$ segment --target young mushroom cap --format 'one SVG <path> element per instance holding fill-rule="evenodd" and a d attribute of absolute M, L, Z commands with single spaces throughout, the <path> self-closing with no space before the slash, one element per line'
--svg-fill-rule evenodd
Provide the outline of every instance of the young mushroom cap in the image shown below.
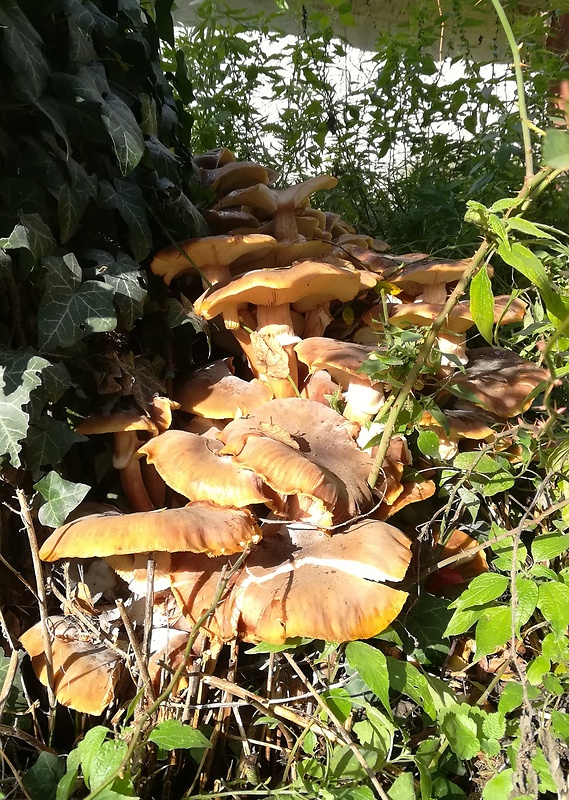
<path fill-rule="evenodd" d="M 253 162 L 239 161 L 231 161 L 213 169 L 202 169 L 201 178 L 203 185 L 217 192 L 218 196 L 223 195 L 234 190 L 239 190 L 254 184 L 267 184 L 275 181 L 279 177 L 277 172 Z"/>
<path fill-rule="evenodd" d="M 47 623 L 52 639 L 52 658 L 54 677 L 54 688 L 57 701 L 62 705 L 93 716 L 98 716 L 107 708 L 114 699 L 116 686 L 123 671 L 123 662 L 117 653 L 103 644 L 86 640 L 85 634 L 68 618 L 61 616 L 48 617 Z M 43 627 L 40 621 L 21 636 L 20 641 L 30 656 L 35 674 L 42 684 L 48 685 L 45 649 L 42 631 Z"/>
<path fill-rule="evenodd" d="M 167 285 L 184 272 L 197 268 L 205 279 L 212 285 L 231 278 L 230 266 L 239 258 L 245 254 L 250 255 L 255 254 L 259 256 L 267 254 L 277 245 L 273 237 L 261 234 L 240 235 L 226 234 L 185 240 L 177 245 L 170 245 L 154 256 L 150 266 L 153 273 L 162 277 Z"/>
<path fill-rule="evenodd" d="M 141 451 L 156 468 L 168 486 L 193 501 L 209 501 L 225 507 L 243 508 L 253 504 L 264 503 L 274 510 L 279 504 L 275 496 L 256 473 L 239 468 L 229 456 L 218 455 L 222 445 L 219 441 L 207 439 L 195 434 L 184 431 L 168 431 L 145 445 Z"/>
<path fill-rule="evenodd" d="M 464 388 L 477 398 L 479 403 L 498 417 L 508 418 L 524 412 L 531 404 L 532 400 L 529 396 L 548 376 L 548 371 L 510 351 L 497 348 L 488 347 L 468 351 L 468 363 L 464 373 L 454 373 L 451 383 Z"/>
<path fill-rule="evenodd" d="M 232 357 L 214 362 L 197 369 L 177 388 L 175 395 L 182 410 L 194 414 L 215 419 L 232 419 L 240 414 L 246 415 L 259 406 L 272 399 L 272 393 L 267 384 L 255 379 L 249 382 L 237 377 L 233 374 Z"/>
<path fill-rule="evenodd" d="M 261 537 L 261 533 L 251 513 L 245 509 L 232 509 L 222 508 L 206 502 L 190 504 L 186 507 L 128 514 L 98 514 L 82 518 L 64 525 L 53 532 L 40 549 L 40 559 L 52 562 L 60 559 L 102 557 L 117 555 L 158 551 L 173 553 L 181 551 L 202 552 L 211 555 L 229 554 L 242 551 L 248 544 L 257 542 Z"/>
<path fill-rule="evenodd" d="M 208 150 L 204 153 L 198 154 L 193 156 L 193 161 L 200 167 L 204 169 L 213 169 L 221 167 L 228 163 L 237 161 L 234 155 L 228 148 L 222 147 Z"/>

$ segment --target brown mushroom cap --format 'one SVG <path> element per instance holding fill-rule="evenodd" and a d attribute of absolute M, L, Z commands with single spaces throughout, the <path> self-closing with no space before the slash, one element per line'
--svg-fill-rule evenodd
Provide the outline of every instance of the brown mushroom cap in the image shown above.
<path fill-rule="evenodd" d="M 96 716 L 100 715 L 114 699 L 116 685 L 123 670 L 123 664 L 116 652 L 99 643 L 87 642 L 84 635 L 73 622 L 62 616 L 48 617 L 48 628 L 53 635 L 52 650 L 55 695 L 60 704 L 78 711 Z M 35 674 L 42 684 L 48 685 L 44 642 L 42 632 L 42 625 L 40 621 L 21 636 L 20 641 L 30 656 Z"/>
<path fill-rule="evenodd" d="M 258 255 L 269 253 L 277 244 L 274 238 L 263 234 L 233 235 L 226 234 L 185 240 L 177 245 L 171 245 L 160 251 L 153 259 L 150 266 L 153 273 L 161 276 L 167 285 L 181 274 L 196 267 L 211 284 L 232 277 L 228 267 L 241 256 L 254 253 Z"/>
<path fill-rule="evenodd" d="M 313 533 L 291 533 L 284 526 L 253 553 L 237 580 L 232 592 L 232 617 L 241 636 L 246 640 L 282 643 L 288 638 L 300 636 L 341 642 L 374 636 L 390 624 L 400 611 L 407 597 L 406 593 L 386 586 L 376 581 L 399 581 L 404 577 L 411 557 L 409 540 L 397 529 L 377 521 L 365 520 L 329 537 L 315 538 Z"/>
<path fill-rule="evenodd" d="M 234 154 L 227 148 L 223 147 L 220 147 L 209 150 L 203 153 L 192 156 L 194 161 L 199 167 L 206 169 L 214 169 L 223 166 L 228 163 L 236 161 Z"/>
<path fill-rule="evenodd" d="M 342 521 L 368 509 L 372 503 L 372 494 L 367 482 L 372 465 L 371 455 L 360 450 L 353 440 L 360 428 L 357 424 L 348 422 L 338 413 L 322 404 L 299 398 L 288 398 L 269 402 L 254 411 L 249 417 L 231 422 L 217 437 L 226 445 L 221 452 L 231 453 L 238 464 L 257 473 L 276 491 L 284 495 L 303 495 L 320 499 L 336 521 Z M 292 514 L 294 501 L 289 500 L 288 514 Z"/>
<path fill-rule="evenodd" d="M 191 504 L 183 508 L 170 509 L 121 515 L 111 514 L 98 514 L 68 523 L 54 531 L 40 549 L 40 558 L 45 561 L 73 558 L 103 557 L 116 555 L 160 551 L 173 553 L 181 551 L 202 552 L 211 555 L 229 554 L 242 551 L 249 543 L 259 541 L 261 533 L 251 513 L 245 509 L 238 510 L 221 508 L 210 503 L 203 502 Z"/>
<path fill-rule="evenodd" d="M 328 255 L 332 249 L 332 243 L 318 239 L 313 240 L 288 242 L 277 242 L 275 247 L 266 255 L 260 256 L 254 253 L 243 256 L 236 261 L 232 267 L 232 274 L 239 275 L 255 270 L 273 268 L 287 267 L 301 260 L 322 258 Z"/>
<path fill-rule="evenodd" d="M 146 432 L 153 436 L 158 435 L 159 429 L 150 417 L 144 415 L 138 410 L 119 410 L 107 415 L 101 414 L 93 414 L 83 420 L 76 428 L 76 432 L 85 435 L 93 435 L 103 433 L 115 433 L 113 465 L 116 469 L 122 470 L 127 466 L 140 443 L 136 434 L 137 431 Z"/>
<path fill-rule="evenodd" d="M 254 184 L 268 184 L 278 179 L 278 173 L 272 170 L 253 162 L 239 161 L 231 161 L 213 169 L 202 169 L 201 176 L 203 185 L 215 191 L 220 195 L 224 195 L 234 190 L 239 190 Z"/>
<path fill-rule="evenodd" d="M 481 405 L 499 417 L 508 418 L 524 412 L 533 402 L 527 397 L 549 376 L 546 370 L 508 350 L 489 347 L 468 351 L 468 364 L 464 373 L 454 373 L 451 384 L 462 386 L 479 399 Z"/>
<path fill-rule="evenodd" d="M 231 233 L 235 233 L 237 228 L 241 228 L 246 227 L 252 230 L 247 233 L 252 233 L 260 227 L 260 222 L 253 214 L 236 209 L 216 210 L 212 209 L 203 211 L 203 215 L 210 229 L 214 235 L 221 235 Z M 244 231 L 237 231 L 243 235 Z"/>
<path fill-rule="evenodd" d="M 230 457 L 217 454 L 223 445 L 215 440 L 209 440 L 195 434 L 184 431 L 168 431 L 150 442 L 140 450 L 156 468 L 163 479 L 173 489 L 193 501 L 210 501 L 220 506 L 241 508 L 254 504 L 263 503 L 274 509 L 275 503 L 274 493 L 270 492 L 259 476 L 250 471 L 239 468 Z"/>
<path fill-rule="evenodd" d="M 232 366 L 232 357 L 214 362 L 197 369 L 179 386 L 175 393 L 176 398 L 182 410 L 201 416 L 217 419 L 231 419 L 240 414 L 246 415 L 259 406 L 272 399 L 272 393 L 267 384 L 255 379 L 249 382 L 235 376 Z"/>

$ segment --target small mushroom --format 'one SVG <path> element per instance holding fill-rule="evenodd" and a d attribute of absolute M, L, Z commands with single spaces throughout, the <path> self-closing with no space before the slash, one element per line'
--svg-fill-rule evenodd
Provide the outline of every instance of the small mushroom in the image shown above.
<path fill-rule="evenodd" d="M 124 670 L 123 661 L 117 653 L 100 642 L 91 641 L 90 636 L 81 631 L 73 620 L 62 616 L 48 617 L 47 624 L 52 638 L 52 656 L 55 697 L 61 705 L 72 708 L 82 713 L 98 716 L 111 704 L 115 696 L 115 688 Z M 33 669 L 41 684 L 48 685 L 45 651 L 41 621 L 25 632 L 20 638 L 21 643 L 31 658 Z"/>

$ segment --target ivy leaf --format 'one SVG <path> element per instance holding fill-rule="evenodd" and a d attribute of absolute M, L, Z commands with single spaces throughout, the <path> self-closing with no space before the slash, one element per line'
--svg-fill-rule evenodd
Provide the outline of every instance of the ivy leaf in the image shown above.
<path fill-rule="evenodd" d="M 96 272 L 108 285 L 113 286 L 115 301 L 121 313 L 123 322 L 127 330 L 131 330 L 136 320 L 142 318 L 147 291 L 143 284 L 143 276 L 140 267 L 131 257 L 126 254 L 119 252 L 115 260 L 110 254 L 104 251 L 90 250 L 84 254 L 87 259 L 96 263 Z"/>
<path fill-rule="evenodd" d="M 101 208 L 117 210 L 129 228 L 129 244 L 136 261 L 142 261 L 148 254 L 152 247 L 152 234 L 148 222 L 145 202 L 141 190 L 137 185 L 116 178 L 112 184 L 108 181 L 101 181 L 98 202 Z"/>
<path fill-rule="evenodd" d="M 4 0 L 0 12 L 0 24 L 3 28 L 2 35 L 2 47 L 5 63 L 9 65 L 14 75 L 14 81 L 23 96 L 30 100 L 36 100 L 43 94 L 49 72 L 49 66 L 41 50 L 42 42 L 41 37 L 21 10 L 18 3 L 13 0 Z"/>
<path fill-rule="evenodd" d="M 87 441 L 87 437 L 75 432 L 64 422 L 51 417 L 44 416 L 35 424 L 30 426 L 26 442 L 27 462 L 34 480 L 38 479 L 42 472 L 42 467 L 59 464 L 71 446 L 76 442 Z"/>
<path fill-rule="evenodd" d="M 0 247 L 10 250 L 22 248 L 29 250 L 35 259 L 40 259 L 54 251 L 56 244 L 50 229 L 44 222 L 39 214 L 33 213 L 34 214 L 21 215 L 19 224 L 17 224 L 8 238 L 0 240 Z"/>
<path fill-rule="evenodd" d="M 357 671 L 364 682 L 379 699 L 389 715 L 391 716 L 391 708 L 389 700 L 389 680 L 386 659 L 381 651 L 364 642 L 350 642 L 346 648 L 346 657 L 350 666 Z"/>
<path fill-rule="evenodd" d="M 55 528 L 60 526 L 68 515 L 77 507 L 91 489 L 85 484 L 70 482 L 64 479 L 56 472 L 52 470 L 47 475 L 34 485 L 34 489 L 39 492 L 46 502 L 41 507 L 38 515 L 40 523 L 45 526 Z"/>
<path fill-rule="evenodd" d="M 494 298 L 491 283 L 485 263 L 472 280 L 470 286 L 470 308 L 473 319 L 481 334 L 488 343 L 492 344 L 492 337 L 494 317 Z"/>
<path fill-rule="evenodd" d="M 212 746 L 209 740 L 199 731 L 177 720 L 166 720 L 156 725 L 148 738 L 162 748 L 167 750 L 201 748 L 209 748 Z"/>
<path fill-rule="evenodd" d="M 55 800 L 57 788 L 59 782 L 65 771 L 65 766 L 62 759 L 53 753 L 45 752 L 41 752 L 36 762 L 26 773 L 23 777 L 22 782 L 24 786 L 33 800 Z"/>
<path fill-rule="evenodd" d="M 24 409 L 30 399 L 31 392 L 41 384 L 40 372 L 50 363 L 39 356 L 27 354 L 0 353 L 0 457 L 7 454 L 13 467 L 18 467 L 22 464 L 19 455 L 21 448 L 21 441 L 25 438 L 28 429 L 29 415 Z"/>
<path fill-rule="evenodd" d="M 65 183 L 60 192 L 58 198 L 58 218 L 60 229 L 60 241 L 63 243 L 67 242 L 77 231 L 81 219 L 88 205 L 89 199 L 89 194 L 82 189 L 77 188 Z"/>
<path fill-rule="evenodd" d="M 91 333 L 114 330 L 117 322 L 113 304 L 113 288 L 100 281 L 88 281 L 81 283 L 81 269 L 74 254 L 69 253 L 61 257 L 48 257 L 43 260 L 47 273 L 45 290 L 40 302 L 38 313 L 38 324 L 40 344 L 44 349 L 69 347 Z"/>
<path fill-rule="evenodd" d="M 101 116 L 103 124 L 111 137 L 114 149 L 122 174 L 126 176 L 137 166 L 144 153 L 144 139 L 138 123 L 131 110 L 122 99 L 113 94 L 107 94 L 102 106 Z"/>

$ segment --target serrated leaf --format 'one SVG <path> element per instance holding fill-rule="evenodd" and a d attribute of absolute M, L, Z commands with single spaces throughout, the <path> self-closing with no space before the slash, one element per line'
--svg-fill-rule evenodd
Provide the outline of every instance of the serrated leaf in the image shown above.
<path fill-rule="evenodd" d="M 488 343 L 492 344 L 492 338 L 494 318 L 494 298 L 491 283 L 485 263 L 472 280 L 470 286 L 470 309 L 473 320 L 481 334 Z"/>
<path fill-rule="evenodd" d="M 564 632 L 569 624 L 569 587 L 562 583 L 550 581 L 549 582 L 540 584 L 539 589 L 538 606 L 547 621 L 549 621 L 554 631 L 560 633 Z"/>
<path fill-rule="evenodd" d="M 165 720 L 157 725 L 152 731 L 148 738 L 164 750 L 202 748 L 209 748 L 212 746 L 210 741 L 199 731 L 177 720 Z"/>
<path fill-rule="evenodd" d="M 486 715 L 483 721 L 482 728 L 484 736 L 488 739 L 501 739 L 506 733 L 506 721 L 503 713 L 497 712 L 493 712 Z"/>
<path fill-rule="evenodd" d="M 121 180 L 116 178 L 112 184 L 107 181 L 101 181 L 99 186 L 100 190 L 98 202 L 101 207 L 107 209 L 116 209 L 127 225 L 129 230 L 129 244 L 136 261 L 142 261 L 148 254 L 152 247 L 152 234 L 148 223 L 146 205 L 141 190 L 136 184 Z"/>
<path fill-rule="evenodd" d="M 68 481 L 64 479 L 56 472 L 52 470 L 47 475 L 34 485 L 34 489 L 39 492 L 46 502 L 41 506 L 38 516 L 40 523 L 46 526 L 55 528 L 60 526 L 71 512 L 85 497 L 91 488 L 87 485 Z"/>
<path fill-rule="evenodd" d="M 554 168 L 565 170 L 569 169 L 569 132 L 555 129 L 548 129 L 544 138 L 542 154 L 545 164 Z"/>
<path fill-rule="evenodd" d="M 108 776 L 120 767 L 126 754 L 128 748 L 126 742 L 118 740 L 108 740 L 103 742 L 100 746 L 94 753 L 90 763 L 90 789 L 94 790 L 104 782 Z"/>
<path fill-rule="evenodd" d="M 468 714 L 469 706 L 463 705 L 441 710 L 439 717 L 439 725 L 453 751 L 459 758 L 468 760 L 474 757 L 481 749 L 480 741 L 477 736 L 477 724 Z"/>
<path fill-rule="evenodd" d="M 61 257 L 48 257 L 43 260 L 47 273 L 45 290 L 40 302 L 38 313 L 39 338 L 41 346 L 48 349 L 69 347 L 92 333 L 114 330 L 117 322 L 113 304 L 113 288 L 99 281 L 86 281 L 81 284 L 81 269 L 76 258 L 71 252 Z"/>
<path fill-rule="evenodd" d="M 35 259 L 40 259 L 54 251 L 56 244 L 50 229 L 45 223 L 39 214 L 24 214 L 20 216 L 20 221 L 7 239 L 2 240 L 1 245 L 6 250 L 24 248 L 30 251 Z"/>
<path fill-rule="evenodd" d="M 22 778 L 22 782 L 32 800 L 55 800 L 58 784 L 65 771 L 63 760 L 53 753 L 45 752 L 41 752 L 36 762 L 26 773 Z"/>
<path fill-rule="evenodd" d="M 52 417 L 44 416 L 35 424 L 30 426 L 26 442 L 27 463 L 32 472 L 32 480 L 37 480 L 45 467 L 59 464 L 71 446 L 76 442 L 87 441 L 87 437 L 78 434 L 65 423 Z"/>
<path fill-rule="evenodd" d="M 390 716 L 391 708 L 389 700 L 389 680 L 385 656 L 381 651 L 364 642 L 350 642 L 346 648 L 346 657 L 350 666 L 357 671 L 364 682 L 379 699 Z"/>
<path fill-rule="evenodd" d="M 123 100 L 114 94 L 107 94 L 102 104 L 101 119 L 112 140 L 115 153 L 122 174 L 126 176 L 137 166 L 144 153 L 144 139 L 138 123 L 133 113 Z"/>
<path fill-rule="evenodd" d="M 509 579 L 505 576 L 494 573 L 484 573 L 475 577 L 471 582 L 466 590 L 454 601 L 450 604 L 450 608 L 455 608 L 460 611 L 474 607 L 484 605 L 498 598 L 508 589 Z"/>
<path fill-rule="evenodd" d="M 446 628 L 443 635 L 446 637 L 456 636 L 466 632 L 479 620 L 483 612 L 484 607 L 478 607 L 475 609 L 470 609 L 463 611 L 455 611 Z"/>
<path fill-rule="evenodd" d="M 508 642 L 512 634 L 512 612 L 509 606 L 498 607 L 486 609 L 482 614 L 477 624 L 475 636 L 476 648 L 476 658 L 477 660 L 496 651 L 501 646 Z"/>

